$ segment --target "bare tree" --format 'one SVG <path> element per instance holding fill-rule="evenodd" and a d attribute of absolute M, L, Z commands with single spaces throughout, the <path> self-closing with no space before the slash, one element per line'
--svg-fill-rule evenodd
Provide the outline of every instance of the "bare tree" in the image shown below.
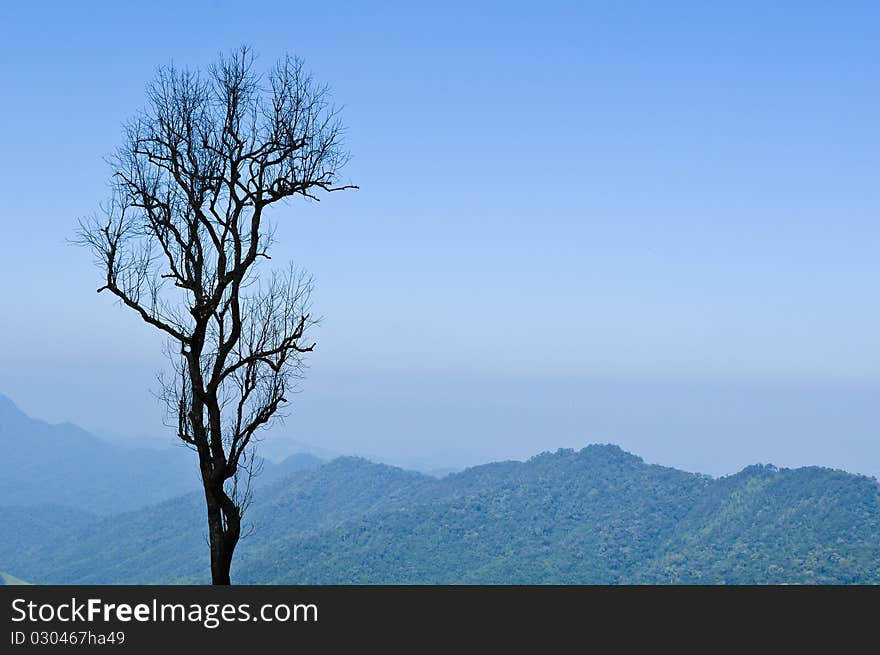
<path fill-rule="evenodd" d="M 197 453 L 206 502 L 213 584 L 229 584 L 233 553 L 241 535 L 242 515 L 248 503 L 256 432 L 277 418 L 302 372 L 304 356 L 316 345 L 305 339 L 314 322 L 309 313 L 310 278 L 293 268 L 260 277 L 258 264 L 268 256 L 274 235 L 266 210 L 296 196 L 318 200 L 320 193 L 357 187 L 339 183 L 339 172 L 348 159 L 341 142 L 342 129 L 325 87 L 316 84 L 296 58 L 284 57 L 265 75 L 256 74 L 252 54 L 246 47 L 220 59 L 204 73 L 168 67 L 161 69 L 148 89 L 148 107 L 124 127 L 124 142 L 113 158 L 112 196 L 97 216 L 81 221 L 77 241 L 92 250 L 105 280 L 97 292 L 108 292 L 169 338 L 167 352 L 176 375 L 163 379 L 161 393 L 180 439 Z"/>

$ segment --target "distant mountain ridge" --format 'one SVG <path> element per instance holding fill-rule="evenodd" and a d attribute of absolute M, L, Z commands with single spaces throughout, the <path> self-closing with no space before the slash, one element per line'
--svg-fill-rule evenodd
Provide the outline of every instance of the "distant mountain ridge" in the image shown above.
<path fill-rule="evenodd" d="M 266 481 L 258 490 L 248 517 L 254 533 L 242 542 L 233 570 L 233 581 L 252 584 L 433 583 L 710 583 L 880 583 L 880 485 L 873 479 L 824 468 L 781 469 L 758 465 L 720 479 L 650 464 L 614 445 L 544 453 L 524 462 L 499 462 L 475 467 L 440 479 L 348 456 Z M 108 518 L 96 518 L 73 531 L 29 530 L 22 524 L 20 542 L 13 548 L 0 544 L 0 568 L 35 583 L 110 584 L 205 582 L 207 566 L 202 501 L 196 493 Z M 62 520 L 39 512 L 15 516 L 13 508 L 0 508 L 0 523 Z"/>
<path fill-rule="evenodd" d="M 27 416 L 8 398 L 0 394 L 0 449 L 4 454 L 0 479 L 0 506 L 64 505 L 89 513 L 108 515 L 152 505 L 201 488 L 195 455 L 183 446 L 163 448 L 134 448 L 104 440 L 71 423 L 52 424 Z M 319 466 L 323 461 L 311 455 L 300 454 L 289 457 L 279 464 L 265 463 L 262 480 L 273 480 L 295 470 Z"/>
<path fill-rule="evenodd" d="M 6 397 L 0 395 L 0 448 L 4 454 L 3 474 L 0 478 L 0 501 L 5 505 L 23 505 L 57 504 L 72 505 L 90 512 L 107 514 L 152 504 L 181 494 L 197 485 L 197 472 L 190 454 L 184 448 L 163 450 L 129 449 L 108 443 L 70 423 L 52 424 L 26 416 Z"/>

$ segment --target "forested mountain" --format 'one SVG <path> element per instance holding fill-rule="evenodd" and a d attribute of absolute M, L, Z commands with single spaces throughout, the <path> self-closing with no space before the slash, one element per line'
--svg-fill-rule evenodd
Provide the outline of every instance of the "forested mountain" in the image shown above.
<path fill-rule="evenodd" d="M 526 462 L 501 462 L 476 467 L 441 479 L 349 457 L 266 481 L 258 488 L 248 518 L 253 533 L 242 542 L 233 571 L 234 582 L 247 583 L 880 583 L 880 487 L 876 480 L 824 468 L 782 469 L 757 465 L 720 480 L 646 463 L 614 446 L 590 446 L 578 452 L 565 450 L 539 455 Z M 51 507 L 27 513 L 0 509 L 0 521 L 20 525 L 16 545 L 0 544 L 0 569 L 36 583 L 137 583 L 206 582 L 207 558 L 202 500 L 197 493 L 112 517 L 64 517 Z"/>
<path fill-rule="evenodd" d="M 632 577 L 635 581 L 659 583 L 668 582 L 708 584 L 735 583 L 796 583 L 845 584 L 865 582 L 880 583 L 880 485 L 873 479 L 824 468 L 814 467 L 786 470 L 770 466 L 750 466 L 738 474 L 715 481 L 676 529 L 660 555 Z"/>
<path fill-rule="evenodd" d="M 0 537 L 0 564 L 29 580 L 88 583 L 119 583 L 204 582 L 207 566 L 206 531 L 203 496 L 195 492 L 153 506 L 109 517 L 91 518 L 78 527 L 41 532 L 39 528 L 59 515 L 55 507 L 17 508 L 0 508 L 0 521 L 23 526 L 15 546 L 6 547 Z M 348 520 L 385 509 L 405 506 L 410 500 L 431 497 L 438 481 L 434 478 L 357 458 L 340 458 L 322 467 L 296 471 L 278 480 L 264 482 L 256 488 L 254 502 L 245 521 L 245 535 L 239 548 L 243 552 L 293 534 L 308 534 L 337 526 Z"/>
<path fill-rule="evenodd" d="M 238 575 L 242 582 L 303 583 L 775 583 L 880 583 L 880 488 L 875 480 L 821 468 L 786 470 L 756 466 L 721 481 L 645 464 L 615 448 L 590 447 L 579 453 L 561 452 L 532 459 L 509 482 L 474 494 L 358 521 L 312 538 L 290 538 L 249 554 Z"/>

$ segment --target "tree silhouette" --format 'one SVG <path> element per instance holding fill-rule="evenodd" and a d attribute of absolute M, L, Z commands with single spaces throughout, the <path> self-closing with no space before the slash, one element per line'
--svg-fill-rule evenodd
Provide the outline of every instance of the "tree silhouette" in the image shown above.
<path fill-rule="evenodd" d="M 180 439 L 197 452 L 206 503 L 213 584 L 229 584 L 233 553 L 241 535 L 242 517 L 250 497 L 250 482 L 254 469 L 254 434 L 278 417 L 288 393 L 302 376 L 303 356 L 315 347 L 306 335 L 315 322 L 309 313 L 311 278 L 294 268 L 261 277 L 259 262 L 268 260 L 274 233 L 266 210 L 296 196 L 318 200 L 321 193 L 357 187 L 339 183 L 339 173 L 349 157 L 342 146 L 342 128 L 326 87 L 317 85 L 297 58 L 285 56 L 265 76 L 255 72 L 252 52 L 243 47 L 202 72 L 168 67 L 160 69 L 148 90 L 147 108 L 124 127 L 124 142 L 113 157 L 112 195 L 99 213 L 80 222 L 77 242 L 90 248 L 105 279 L 98 292 L 108 292 L 169 338 L 167 352 L 176 374 L 161 379 L 161 394 Z"/>

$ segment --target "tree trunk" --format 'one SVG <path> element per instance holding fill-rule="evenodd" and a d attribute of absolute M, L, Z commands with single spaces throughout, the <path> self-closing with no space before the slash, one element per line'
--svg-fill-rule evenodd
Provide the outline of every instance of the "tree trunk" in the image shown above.
<path fill-rule="evenodd" d="M 213 585 L 230 585 L 230 580 L 229 570 L 232 559 L 224 553 L 223 524 L 222 511 L 214 493 L 206 485 L 205 489 L 207 509 L 210 549 L 210 561 L 212 580 Z"/>
<path fill-rule="evenodd" d="M 233 502 L 226 494 L 222 487 L 217 488 L 206 482 L 205 488 L 209 533 L 212 581 L 213 585 L 231 585 L 230 572 L 234 551 L 240 536 L 240 512 Z"/>

